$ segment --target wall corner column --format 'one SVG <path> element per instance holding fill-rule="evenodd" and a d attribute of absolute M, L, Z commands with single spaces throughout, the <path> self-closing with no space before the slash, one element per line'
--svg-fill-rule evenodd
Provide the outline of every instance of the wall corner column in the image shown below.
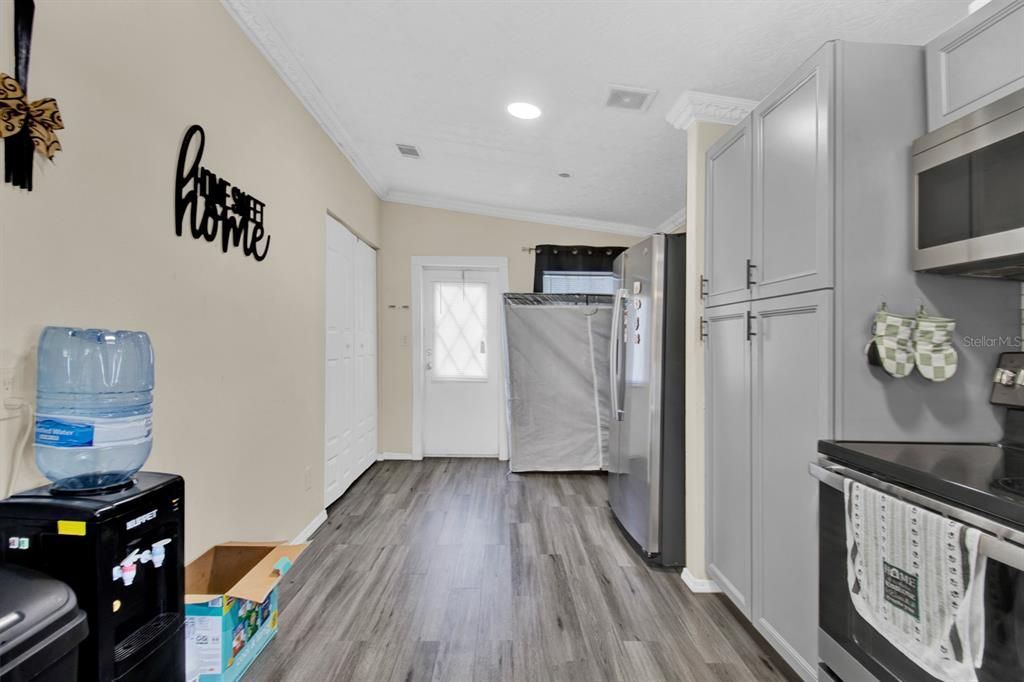
<path fill-rule="evenodd" d="M 685 132 L 687 152 L 685 226 L 683 230 L 687 234 L 685 303 L 687 312 L 685 324 L 685 429 L 686 475 L 685 491 L 686 572 L 692 582 L 708 585 L 706 549 L 704 354 L 699 325 L 704 303 L 701 294 L 701 278 L 704 272 L 704 236 L 706 172 L 705 158 L 709 147 L 746 116 L 757 103 L 753 101 L 691 91 L 683 93 L 665 118 L 675 128 Z"/>

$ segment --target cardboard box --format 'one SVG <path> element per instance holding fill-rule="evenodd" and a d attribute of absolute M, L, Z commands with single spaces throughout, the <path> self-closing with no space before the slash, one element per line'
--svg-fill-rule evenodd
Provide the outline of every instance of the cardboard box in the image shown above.
<path fill-rule="evenodd" d="M 187 566 L 185 570 L 186 660 L 190 678 L 202 682 L 233 682 L 239 679 L 278 631 L 278 583 L 307 545 L 290 545 L 275 542 L 261 543 L 232 542 L 215 546 Z"/>

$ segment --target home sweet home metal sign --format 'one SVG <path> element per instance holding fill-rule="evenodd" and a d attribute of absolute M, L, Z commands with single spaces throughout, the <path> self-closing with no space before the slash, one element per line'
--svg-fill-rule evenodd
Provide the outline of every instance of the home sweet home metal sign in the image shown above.
<path fill-rule="evenodd" d="M 200 125 L 192 125 L 185 134 L 179 151 L 175 184 L 175 229 L 178 236 L 183 236 L 187 227 L 189 233 L 194 239 L 212 242 L 219 240 L 223 252 L 227 253 L 230 247 L 241 248 L 244 254 L 262 262 L 268 254 L 271 238 L 266 232 L 263 224 L 265 204 L 201 165 L 205 144 L 205 132 Z M 193 139 L 198 139 L 193 152 Z"/>

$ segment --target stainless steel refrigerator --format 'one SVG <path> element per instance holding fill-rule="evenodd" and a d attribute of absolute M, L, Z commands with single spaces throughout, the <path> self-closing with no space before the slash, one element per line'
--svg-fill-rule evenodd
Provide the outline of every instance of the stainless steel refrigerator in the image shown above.
<path fill-rule="evenodd" d="M 652 236 L 621 254 L 615 261 L 616 293 L 614 299 L 610 353 L 611 403 L 609 457 L 609 499 L 614 516 L 633 545 L 649 560 L 667 566 L 683 566 L 685 558 L 684 490 L 685 478 L 684 425 L 684 341 L 685 235 L 658 235 Z"/>

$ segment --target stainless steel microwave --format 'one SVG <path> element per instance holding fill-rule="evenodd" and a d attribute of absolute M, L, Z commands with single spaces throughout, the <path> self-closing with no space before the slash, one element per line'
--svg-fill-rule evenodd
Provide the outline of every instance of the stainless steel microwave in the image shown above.
<path fill-rule="evenodd" d="M 919 138 L 912 145 L 915 193 L 913 266 L 915 270 L 985 277 L 1024 280 L 1024 89 Z"/>

